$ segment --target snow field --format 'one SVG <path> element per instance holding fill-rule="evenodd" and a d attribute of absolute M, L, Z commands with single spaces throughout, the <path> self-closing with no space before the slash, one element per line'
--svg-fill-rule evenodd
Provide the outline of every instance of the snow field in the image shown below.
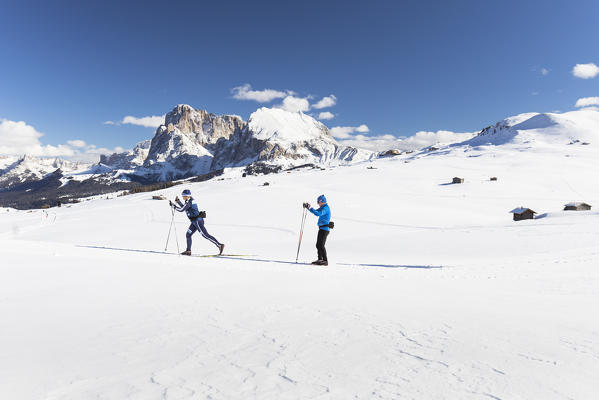
<path fill-rule="evenodd" d="M 0 360 L 0 397 L 15 399 L 310 399 L 458 399 L 592 399 L 599 373 L 599 323 L 593 314 L 599 305 L 599 232 L 597 212 L 561 212 L 563 204 L 576 199 L 599 205 L 599 188 L 587 184 L 598 172 L 592 148 L 577 147 L 566 157 L 544 152 L 480 151 L 452 150 L 448 157 L 431 155 L 405 163 L 402 157 L 328 170 L 231 179 L 189 185 L 201 208 L 207 210 L 206 229 L 227 245 L 226 253 L 250 255 L 239 259 L 185 257 L 154 253 L 163 250 L 171 218 L 166 202 L 149 200 L 154 193 L 142 193 L 109 200 L 98 199 L 54 210 L 56 221 L 43 220 L 39 211 L 0 213 Z M 330 267 L 294 265 L 302 201 L 314 202 L 321 192 L 328 196 L 336 226 L 328 240 Z M 300 259 L 309 262 L 315 258 L 316 218 L 308 215 Z M 509 210 L 521 204 L 547 216 L 533 221 L 512 222 Z M 217 248 L 195 234 L 193 252 L 213 255 Z M 176 214 L 178 241 L 183 245 L 187 219 Z M 160 191 L 171 199 L 185 187 L 179 186 Z M 466 178 L 464 185 L 446 185 L 454 175 Z M 168 250 L 176 251 L 173 237 Z"/>

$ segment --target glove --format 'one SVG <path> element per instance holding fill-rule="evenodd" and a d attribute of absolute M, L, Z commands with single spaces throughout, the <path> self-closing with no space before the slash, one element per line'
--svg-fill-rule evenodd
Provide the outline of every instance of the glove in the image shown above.
<path fill-rule="evenodd" d="M 176 207 L 175 206 L 175 204 L 171 201 L 169 199 L 169 206 L 172 208 Z"/>
<path fill-rule="evenodd" d="M 175 202 L 179 203 L 180 201 L 178 197 L 179 196 L 176 196 L 175 201 Z"/>
<path fill-rule="evenodd" d="M 303 203 L 303 207 L 307 209 L 310 209 L 311 208 L 309 203 Z"/>

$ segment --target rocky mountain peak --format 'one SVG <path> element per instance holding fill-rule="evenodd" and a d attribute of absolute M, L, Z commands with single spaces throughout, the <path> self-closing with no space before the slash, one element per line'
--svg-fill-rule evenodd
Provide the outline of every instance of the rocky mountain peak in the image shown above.
<path fill-rule="evenodd" d="M 216 115 L 200 109 L 195 109 L 189 105 L 179 104 L 170 112 L 165 116 L 165 125 L 170 133 L 175 127 L 182 133 L 197 141 L 202 146 L 214 144 L 221 138 L 227 139 L 234 133 L 242 129 L 244 125 L 244 121 L 240 117 L 228 115 Z"/>

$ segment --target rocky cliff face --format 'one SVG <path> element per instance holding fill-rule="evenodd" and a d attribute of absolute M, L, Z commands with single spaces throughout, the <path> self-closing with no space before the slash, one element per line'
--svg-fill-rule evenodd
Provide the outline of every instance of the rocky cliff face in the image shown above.
<path fill-rule="evenodd" d="M 244 127 L 245 123 L 240 117 L 236 116 L 226 115 L 218 116 L 203 110 L 197 110 L 188 105 L 178 105 L 165 116 L 165 127 L 171 132 L 173 127 L 178 129 L 181 134 L 186 135 L 193 139 L 198 145 L 209 147 L 214 144 L 221 138 L 227 139 L 236 132 L 240 131 Z"/>
<path fill-rule="evenodd" d="M 159 180 L 176 179 L 209 172 L 212 161 L 212 151 L 219 140 L 227 140 L 233 135 L 241 130 L 245 124 L 241 117 L 225 115 L 220 116 L 201 110 L 197 110 L 187 105 L 179 105 L 166 115 L 164 124 L 157 128 L 155 136 L 151 141 L 147 155 L 142 166 Z"/>
<path fill-rule="evenodd" d="M 152 180 L 170 180 L 182 178 L 205 173 L 209 171 L 212 160 L 212 154 L 204 147 L 195 140 L 194 137 L 181 131 L 176 127 L 171 126 L 172 131 L 163 125 L 158 128 L 152 141 L 149 153 L 143 165 L 143 169 L 138 172 L 153 175 Z"/>

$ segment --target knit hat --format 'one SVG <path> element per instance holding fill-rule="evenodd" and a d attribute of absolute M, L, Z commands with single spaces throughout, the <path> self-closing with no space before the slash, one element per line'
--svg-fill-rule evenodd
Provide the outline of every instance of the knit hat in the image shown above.
<path fill-rule="evenodd" d="M 189 189 L 185 189 L 184 191 L 183 189 L 182 196 L 191 196 L 191 191 Z"/>
<path fill-rule="evenodd" d="M 320 195 L 317 199 L 318 202 L 327 203 L 327 199 L 326 199 L 325 195 Z"/>

